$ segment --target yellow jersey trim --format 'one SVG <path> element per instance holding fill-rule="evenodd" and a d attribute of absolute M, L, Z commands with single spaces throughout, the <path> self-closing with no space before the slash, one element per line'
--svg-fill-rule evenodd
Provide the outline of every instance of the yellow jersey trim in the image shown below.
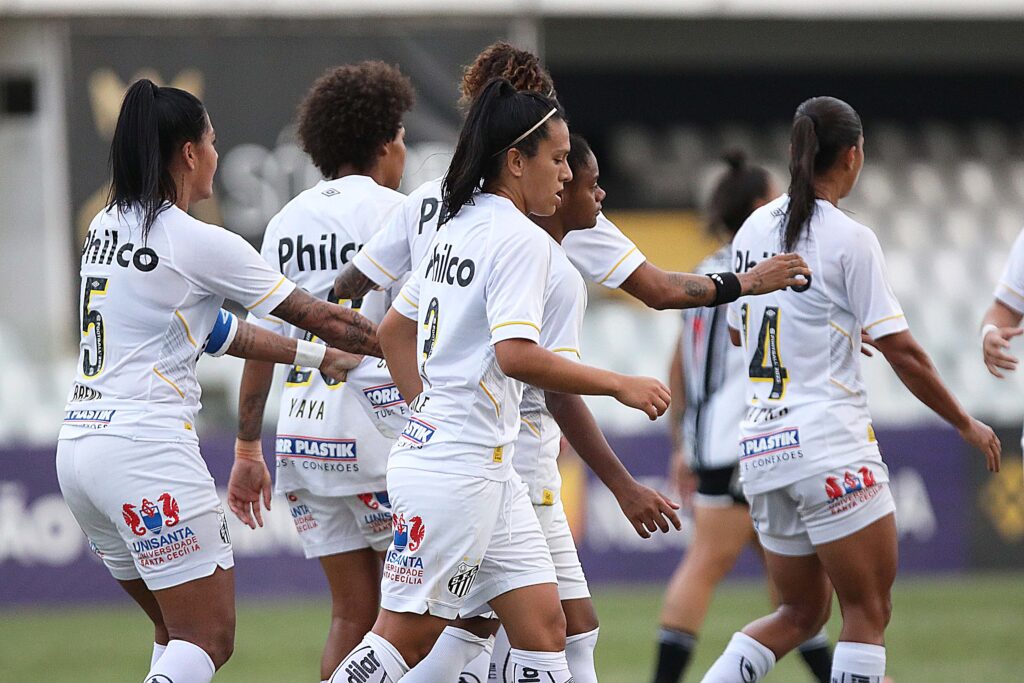
<path fill-rule="evenodd" d="M 830 320 L 829 323 L 833 328 L 845 336 L 849 340 L 852 350 L 853 346 L 853 339 L 849 333 L 834 322 Z"/>
<path fill-rule="evenodd" d="M 194 347 L 198 346 L 190 331 L 189 325 L 179 310 L 175 310 L 175 314 L 181 321 L 184 327 L 187 337 L 189 341 Z"/>
<path fill-rule="evenodd" d="M 581 358 L 581 355 L 578 349 L 569 347 L 562 347 L 550 350 L 554 353 L 571 353 L 576 354 L 577 358 Z"/>
<path fill-rule="evenodd" d="M 875 326 L 888 321 L 904 317 L 904 313 L 899 313 L 901 314 L 897 314 L 883 318 L 868 325 L 863 328 L 865 331 Z"/>
<path fill-rule="evenodd" d="M 479 385 L 483 390 L 494 406 L 497 416 L 500 416 L 500 407 L 498 403 L 492 394 L 488 389 L 482 380 L 480 380 Z"/>
<path fill-rule="evenodd" d="M 246 311 L 247 310 L 251 311 L 275 293 L 280 286 L 287 280 L 283 275 L 282 277 L 273 288 L 270 289 L 265 295 L 255 302 L 252 306 L 246 307 Z"/>
<path fill-rule="evenodd" d="M 618 268 L 631 254 L 637 250 L 637 246 L 634 246 L 629 250 L 619 259 L 608 273 L 602 278 L 598 282 L 598 284 L 602 284 L 609 279 L 612 275 Z"/>
<path fill-rule="evenodd" d="M 397 281 L 399 279 L 391 274 L 367 253 L 363 251 L 363 255 L 372 263 L 383 273 L 393 281 Z"/>
<path fill-rule="evenodd" d="M 540 332 L 540 327 L 533 323 L 528 321 L 511 321 L 502 323 L 496 325 L 491 328 L 491 333 L 498 329 L 502 327 L 514 325 L 522 325 L 531 327 L 535 329 Z"/>
<path fill-rule="evenodd" d="M 417 303 L 412 301 L 407 295 L 405 295 L 404 291 L 400 291 L 399 293 L 402 298 L 412 306 L 415 308 L 419 308 Z"/>
<path fill-rule="evenodd" d="M 181 390 L 175 383 L 159 372 L 156 367 L 153 367 L 153 372 L 161 379 L 169 385 L 184 399 L 185 395 Z"/>
<path fill-rule="evenodd" d="M 524 417 L 521 417 L 521 421 L 539 438 L 541 435 L 540 430 L 530 421 Z"/>

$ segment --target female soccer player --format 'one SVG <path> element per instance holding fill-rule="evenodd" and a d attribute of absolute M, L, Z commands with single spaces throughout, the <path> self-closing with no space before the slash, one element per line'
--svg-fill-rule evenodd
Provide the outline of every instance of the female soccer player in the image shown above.
<path fill-rule="evenodd" d="M 392 538 L 391 515 L 384 482 L 387 456 L 394 439 L 383 438 L 358 402 L 363 400 L 361 387 L 338 383 L 310 369 L 294 367 L 285 379 L 277 430 L 276 492 L 287 497 L 307 558 L 319 558 L 332 594 L 331 623 L 321 661 L 321 679 L 328 679 L 344 655 L 353 649 L 375 622 L 379 603 L 381 556 Z M 336 301 L 331 292 L 336 271 L 384 224 L 386 215 L 405 197 L 397 192 L 403 172 L 405 155 L 403 117 L 412 106 L 414 94 L 410 81 L 396 68 L 377 61 L 334 67 L 313 84 L 298 112 L 298 139 L 325 179 L 290 201 L 268 224 L 261 254 L 287 277 L 315 295 Z M 265 403 L 273 379 L 274 365 L 250 360 L 245 366 L 239 395 L 240 421 L 231 491 L 246 512 L 246 506 L 259 510 L 259 499 L 270 500 L 270 476 L 262 456 L 260 441 Z M 348 304 L 377 324 L 386 309 L 383 292 L 372 292 Z M 260 320 L 264 326 L 295 337 L 305 336 L 304 329 Z M 254 527 L 260 520 L 244 513 L 241 520 Z M 376 367 L 377 358 L 365 362 Z"/>
<path fill-rule="evenodd" d="M 757 544 L 747 504 L 740 489 L 736 447 L 739 425 L 745 411 L 744 397 L 746 378 L 741 352 L 731 345 L 726 320 L 726 306 L 684 309 L 682 330 L 670 368 L 670 386 L 675 400 L 670 408 L 673 449 L 672 476 L 684 500 L 691 500 L 694 520 L 694 539 L 669 584 L 662 609 L 658 656 L 653 683 L 678 683 L 685 671 L 715 588 L 732 568 L 747 543 Z M 729 167 L 714 186 L 708 206 L 708 231 L 713 239 L 726 240 L 726 245 L 699 264 L 698 273 L 730 269 L 732 261 L 730 242 L 751 212 L 779 195 L 766 169 L 748 164 L 743 153 L 735 150 L 724 157 Z M 822 634 L 801 645 L 800 651 L 817 680 L 829 683 L 831 655 L 826 637 Z"/>
<path fill-rule="evenodd" d="M 668 392 L 656 379 L 626 377 L 573 362 L 539 346 L 552 242 L 526 215 L 551 215 L 561 203 L 560 193 L 571 176 L 567 163 L 570 136 L 557 102 L 539 94 L 517 92 L 508 81 L 497 79 L 485 87 L 471 107 L 443 187 L 442 230 L 383 322 L 386 359 L 402 395 L 412 400 L 414 414 L 391 453 L 387 476 L 397 531 L 385 563 L 381 613 L 372 631 L 334 673 L 335 682 L 370 668 L 388 682 L 400 679 L 425 656 L 449 620 L 493 608 L 510 634 L 512 678 L 530 675 L 561 683 L 571 680 L 565 658 L 565 620 L 560 609 L 551 557 L 524 486 L 511 469 L 523 382 L 551 391 L 609 395 L 656 418 L 667 408 Z M 412 669 L 409 681 L 436 680 Z"/>
<path fill-rule="evenodd" d="M 81 358 L 56 450 L 58 477 L 66 502 L 108 569 L 155 623 L 157 642 L 168 642 L 146 680 L 207 683 L 232 652 L 234 628 L 233 558 L 225 518 L 211 477 L 201 457 L 195 427 L 200 391 L 194 368 L 213 330 L 225 297 L 238 302 L 260 317 L 269 314 L 305 328 L 348 352 L 379 355 L 374 326 L 355 312 L 311 297 L 268 265 L 240 236 L 193 219 L 185 211 L 191 203 L 211 196 L 217 161 L 213 129 L 203 104 L 190 93 L 140 80 L 129 88 L 121 108 L 111 148 L 112 181 L 109 206 L 94 218 L 82 252 Z M 293 362 L 308 367 L 321 367 L 325 352 L 320 345 L 297 342 Z M 244 338 L 232 341 L 245 351 Z"/>
<path fill-rule="evenodd" d="M 828 617 L 833 585 L 842 609 L 843 627 L 833 656 L 832 681 L 881 682 L 885 672 L 884 632 L 891 613 L 890 592 L 897 565 L 897 536 L 887 466 L 881 461 L 858 364 L 862 332 L 868 334 L 911 393 L 957 429 L 963 439 L 983 453 L 990 471 L 998 471 L 1001 445 L 991 429 L 968 415 L 942 382 L 930 360 L 913 336 L 887 281 L 882 253 L 874 232 L 844 214 L 837 205 L 854 187 L 864 160 L 861 118 L 846 102 L 830 97 L 815 97 L 798 106 L 792 127 L 789 193 L 753 212 L 733 241 L 734 267 L 743 272 L 776 251 L 797 251 L 813 266 L 813 276 L 803 285 L 730 305 L 729 320 L 734 343 L 743 347 L 749 409 L 740 427 L 740 467 L 743 486 L 780 604 L 775 613 L 751 623 L 735 636 L 703 680 L 714 683 L 761 681 L 777 659 L 819 631 Z"/>
<path fill-rule="evenodd" d="M 992 375 L 1001 379 L 1005 377 L 1004 372 L 1016 370 L 1019 360 L 1009 352 L 1010 341 L 1024 332 L 1020 326 L 1024 310 L 1024 230 L 1015 241 L 1003 272 L 994 292 L 994 301 L 984 315 L 981 334 L 983 351 L 983 359 L 987 368 Z"/>

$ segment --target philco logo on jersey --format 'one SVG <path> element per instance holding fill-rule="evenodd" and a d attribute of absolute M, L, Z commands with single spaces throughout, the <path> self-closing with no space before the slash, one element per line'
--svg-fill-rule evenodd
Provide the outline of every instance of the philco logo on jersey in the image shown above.
<path fill-rule="evenodd" d="M 400 436 L 410 442 L 413 447 L 421 447 L 431 439 L 437 429 L 428 423 L 417 417 L 411 417 L 407 423 Z"/>
<path fill-rule="evenodd" d="M 66 425 L 92 429 L 101 429 L 108 428 L 117 410 L 66 410 L 63 422 Z"/>
<path fill-rule="evenodd" d="M 318 243 L 305 243 L 303 234 L 295 239 L 287 237 L 280 238 L 278 248 L 279 268 L 283 273 L 286 264 L 295 257 L 297 267 L 300 272 L 308 270 L 337 270 L 339 266 L 347 263 L 362 245 L 351 242 L 344 244 L 339 250 L 337 246 L 337 235 L 333 233 L 325 233 L 320 236 Z"/>
<path fill-rule="evenodd" d="M 305 458 L 328 460 L 354 461 L 357 457 L 355 439 L 319 439 L 299 437 L 287 435 L 279 435 L 276 439 L 276 455 L 280 457 Z"/>
<path fill-rule="evenodd" d="M 82 264 L 91 264 L 110 265 L 115 262 L 119 266 L 123 268 L 133 266 L 141 272 L 149 272 L 155 269 L 159 262 L 159 257 L 153 249 L 145 246 L 135 251 L 135 245 L 130 241 L 118 247 L 118 230 L 104 229 L 101 237 L 96 230 L 90 230 L 87 234 L 82 250 Z"/>
<path fill-rule="evenodd" d="M 383 409 L 392 407 L 403 404 L 404 400 L 395 384 L 387 384 L 368 387 L 362 390 L 364 395 L 374 409 Z"/>
<path fill-rule="evenodd" d="M 445 244 L 442 249 L 435 243 L 425 273 L 425 277 L 435 282 L 466 287 L 471 283 L 475 274 L 475 263 L 470 259 L 460 259 L 452 254 L 452 244 Z"/>
<path fill-rule="evenodd" d="M 799 429 L 795 428 L 784 428 L 776 431 L 742 439 L 740 443 L 739 459 L 745 471 L 758 469 L 803 458 L 803 453 L 800 447 Z"/>

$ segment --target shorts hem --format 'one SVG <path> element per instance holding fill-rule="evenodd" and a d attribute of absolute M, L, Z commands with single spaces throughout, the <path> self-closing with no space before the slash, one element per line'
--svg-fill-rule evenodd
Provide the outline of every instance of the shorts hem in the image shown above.
<path fill-rule="evenodd" d="M 814 546 L 822 545 L 843 539 L 862 530 L 886 516 L 895 513 L 896 507 L 887 482 L 882 484 L 887 489 L 879 495 L 888 495 L 884 505 L 879 505 L 878 509 L 869 514 L 856 518 L 857 524 L 853 526 L 844 526 L 840 528 L 832 529 L 830 534 L 828 526 L 823 532 L 815 533 L 808 529 L 808 536 Z"/>
<path fill-rule="evenodd" d="M 398 596 L 384 592 L 381 596 L 381 608 L 392 612 L 424 614 L 425 613 L 448 620 L 455 620 L 463 609 L 461 607 L 438 601 L 417 597 Z"/>
<path fill-rule="evenodd" d="M 118 581 L 130 581 L 142 578 L 137 568 L 133 565 L 124 568 L 116 569 L 110 566 L 104 562 L 104 564 L 113 578 Z"/>
<path fill-rule="evenodd" d="M 728 493 L 722 494 L 707 494 L 698 492 L 693 494 L 693 504 L 700 507 L 716 509 L 726 509 L 736 506 L 745 507 L 747 503 L 736 499 L 733 495 Z"/>
<path fill-rule="evenodd" d="M 486 582 L 481 585 L 464 601 L 462 609 L 463 614 L 471 614 L 488 605 L 491 600 L 510 591 L 530 586 L 549 583 L 557 585 L 557 579 L 554 569 L 550 567 L 548 568 L 531 570 L 513 574 L 506 574 Z"/>
<path fill-rule="evenodd" d="M 560 583 L 558 589 L 559 600 L 563 601 L 585 599 L 590 599 L 592 596 L 589 590 L 588 584 L 584 581 L 583 585 L 575 585 L 564 587 Z"/>
<path fill-rule="evenodd" d="M 303 544 L 303 551 L 305 559 L 317 559 L 323 557 L 348 553 L 364 549 L 373 549 L 379 552 L 386 550 L 390 542 L 390 537 L 382 549 L 374 548 L 372 544 L 364 538 L 354 538 L 350 537 L 345 539 L 336 541 L 309 545 Z"/>
<path fill-rule="evenodd" d="M 154 591 L 172 588 L 196 580 L 202 579 L 212 575 L 218 567 L 225 570 L 233 569 L 234 563 L 233 556 L 225 560 L 221 560 L 205 563 L 176 572 L 153 577 L 142 577 L 148 589 Z"/>

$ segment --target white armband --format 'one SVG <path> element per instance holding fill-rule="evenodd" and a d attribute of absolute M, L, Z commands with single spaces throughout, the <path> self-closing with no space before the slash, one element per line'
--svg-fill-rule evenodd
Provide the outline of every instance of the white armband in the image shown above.
<path fill-rule="evenodd" d="M 327 347 L 323 344 L 302 340 L 297 340 L 297 344 L 294 362 L 295 365 L 308 368 L 319 368 L 325 356 Z"/>
<path fill-rule="evenodd" d="M 982 328 L 980 337 L 983 348 L 984 344 L 987 334 L 993 331 L 999 332 L 999 327 L 991 323 L 987 323 Z"/>

